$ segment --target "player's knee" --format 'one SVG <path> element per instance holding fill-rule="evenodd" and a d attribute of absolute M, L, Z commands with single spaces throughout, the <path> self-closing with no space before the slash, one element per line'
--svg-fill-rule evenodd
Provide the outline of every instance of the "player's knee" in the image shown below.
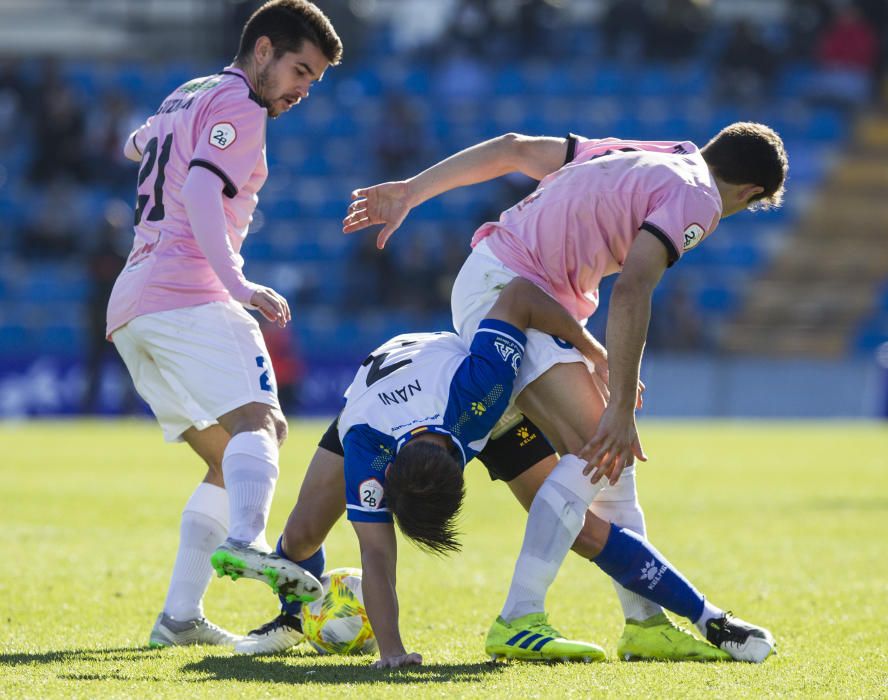
<path fill-rule="evenodd" d="M 273 410 L 271 413 L 271 423 L 278 446 L 282 446 L 288 435 L 288 424 L 286 419 L 282 413 L 278 410 Z"/>
<path fill-rule="evenodd" d="M 216 460 L 211 458 L 205 460 L 208 468 L 207 474 L 205 478 L 206 482 L 224 489 L 224 479 L 221 460 Z"/>

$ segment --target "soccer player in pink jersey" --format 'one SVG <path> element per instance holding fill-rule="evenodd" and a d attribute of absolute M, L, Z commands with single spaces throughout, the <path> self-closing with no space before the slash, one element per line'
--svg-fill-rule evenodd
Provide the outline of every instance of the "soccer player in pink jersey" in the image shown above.
<path fill-rule="evenodd" d="M 720 219 L 742 210 L 780 205 L 788 164 L 781 138 L 765 125 L 743 122 L 726 127 L 701 149 L 689 142 L 650 142 L 603 139 L 532 137 L 510 134 L 468 148 L 410 179 L 356 190 L 343 226 L 346 234 L 380 223 L 377 245 L 381 248 L 413 207 L 449 189 L 488 180 L 513 171 L 541 180 L 536 191 L 475 232 L 472 251 L 453 286 L 452 309 L 455 328 L 470 343 L 479 322 L 506 283 L 516 275 L 532 280 L 582 321 L 597 309 L 599 281 L 606 275 L 620 274 L 613 290 L 607 326 L 607 366 L 589 367 L 572 347 L 550 336 L 529 330 L 525 363 L 515 383 L 515 403 L 552 441 L 563 458 L 556 464 L 538 465 L 510 485 L 530 512 L 525 537 L 505 607 L 488 635 L 488 652 L 509 655 L 500 640 L 520 635 L 523 619 L 543 612 L 544 596 L 569 548 L 591 558 L 613 577 L 627 623 L 617 651 L 622 658 L 686 658 L 684 644 L 661 609 L 628 590 L 652 570 L 631 558 L 612 561 L 604 538 L 583 523 L 586 509 L 611 522 L 623 540 L 645 534 L 644 517 L 636 494 L 634 460 L 647 460 L 638 436 L 634 413 L 639 404 L 639 369 L 649 321 L 652 292 L 666 270 L 714 231 Z M 731 649 L 732 657 L 762 662 L 775 646 L 770 633 L 706 605 L 694 623 L 713 645 Z M 677 642 L 665 645 L 657 639 L 671 636 Z"/>
<path fill-rule="evenodd" d="M 322 592 L 318 580 L 300 567 L 269 553 L 264 531 L 278 474 L 278 451 L 288 429 L 277 398 L 274 374 L 258 324 L 243 308 L 252 308 L 283 327 L 291 318 L 287 301 L 274 290 L 246 280 L 239 252 L 268 172 L 265 155 L 266 120 L 279 116 L 308 96 L 311 85 L 341 59 L 342 45 L 328 18 L 308 0 L 271 0 L 256 11 L 245 24 L 235 62 L 217 74 L 192 80 L 176 89 L 126 142 L 125 155 L 139 162 L 133 249 L 113 289 L 108 308 L 107 334 L 117 347 L 141 396 L 149 403 L 168 441 L 186 441 L 209 468 L 182 513 L 179 548 L 164 607 L 150 634 L 150 645 L 233 644 L 240 639 L 204 619 L 202 602 L 213 568 L 236 575 L 248 565 L 263 572 L 258 578 L 292 599 L 314 599 Z"/>

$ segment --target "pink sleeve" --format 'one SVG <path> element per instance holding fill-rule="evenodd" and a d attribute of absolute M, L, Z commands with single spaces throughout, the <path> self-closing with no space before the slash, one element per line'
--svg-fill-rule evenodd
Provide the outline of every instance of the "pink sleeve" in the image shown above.
<path fill-rule="evenodd" d="M 145 145 L 146 139 L 142 134 L 150 127 L 154 117 L 152 116 L 140 127 L 130 134 L 124 146 L 124 154 L 126 158 L 139 162 L 141 160 L 143 151 Z"/>
<path fill-rule="evenodd" d="M 668 250 L 670 266 L 680 258 L 684 252 L 694 247 L 717 226 L 720 214 L 720 207 L 709 194 L 692 185 L 682 184 L 671 188 L 646 216 L 640 228 L 657 237 Z"/>
<path fill-rule="evenodd" d="M 214 174 L 203 168 L 191 169 L 181 190 L 181 194 L 194 238 L 216 275 L 235 300 L 244 305 L 249 305 L 251 298 L 257 287 L 246 280 L 241 268 L 242 260 L 233 250 L 228 237 L 219 178 Z"/>
<path fill-rule="evenodd" d="M 618 140 L 612 137 L 603 139 L 588 139 L 588 138 L 571 134 L 569 138 L 569 146 L 568 157 L 565 164 L 584 162 L 594 156 L 600 155 L 608 150 Z M 571 151 L 571 145 L 573 145 L 573 150 Z"/>
<path fill-rule="evenodd" d="M 266 110 L 241 92 L 229 90 L 219 96 L 214 102 L 208 114 L 203 120 L 204 126 L 197 139 L 189 168 L 198 166 L 213 172 L 224 184 L 223 194 L 232 199 L 242 186 L 248 182 L 263 151 L 265 142 Z"/>
<path fill-rule="evenodd" d="M 135 139 L 138 131 L 135 131 L 128 136 L 123 148 L 124 157 L 132 161 L 139 162 L 141 159 L 141 151 L 135 146 Z"/>

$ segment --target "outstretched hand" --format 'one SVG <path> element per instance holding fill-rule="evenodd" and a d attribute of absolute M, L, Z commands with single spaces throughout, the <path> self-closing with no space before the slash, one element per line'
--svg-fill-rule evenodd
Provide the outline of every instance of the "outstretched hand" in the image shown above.
<path fill-rule="evenodd" d="M 377 224 L 385 224 L 377 237 L 377 248 L 382 249 L 389 238 L 400 226 L 412 207 L 409 201 L 408 183 L 404 181 L 395 181 L 358 189 L 352 192 L 352 201 L 348 208 L 348 212 L 343 221 L 343 232 L 349 234 Z"/>
<path fill-rule="evenodd" d="M 372 668 L 376 669 L 393 668 L 391 669 L 422 664 L 422 656 L 417 653 L 407 653 L 402 655 L 383 657 L 371 664 Z"/>
<path fill-rule="evenodd" d="M 616 485 L 624 468 L 633 464 L 635 460 L 648 461 L 641 445 L 636 426 L 634 412 L 619 412 L 610 404 L 602 416 L 595 434 L 587 445 L 577 455 L 588 463 L 582 472 L 586 475 L 592 474 L 592 482 L 595 483 L 605 476 L 611 485 Z"/>

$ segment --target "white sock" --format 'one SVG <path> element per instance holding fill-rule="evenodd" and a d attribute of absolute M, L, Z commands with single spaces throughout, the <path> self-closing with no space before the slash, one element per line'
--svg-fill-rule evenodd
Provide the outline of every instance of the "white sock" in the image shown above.
<path fill-rule="evenodd" d="M 229 503 L 225 489 L 208 483 L 201 483 L 192 494 L 182 513 L 179 546 L 163 611 L 175 620 L 184 621 L 203 617 L 202 599 L 212 577 L 211 554 L 225 539 L 228 528 Z"/>
<path fill-rule="evenodd" d="M 624 470 L 616 486 L 608 486 L 598 493 L 589 509 L 599 517 L 636 533 L 646 538 L 646 530 L 644 516 L 637 497 L 635 468 Z M 663 608 L 612 580 L 613 585 L 626 619 L 641 621 L 648 619 L 663 612 Z"/>
<path fill-rule="evenodd" d="M 699 619 L 693 622 L 705 639 L 706 637 L 706 625 L 709 620 L 719 618 L 724 616 L 725 612 L 721 609 L 711 604 L 708 600 L 704 598 L 704 609 Z"/>
<path fill-rule="evenodd" d="M 601 482 L 594 484 L 581 472 L 586 463 L 573 455 L 564 455 L 540 488 L 532 503 L 528 516 L 523 544 L 515 568 L 507 599 L 501 614 L 507 622 L 531 613 L 543 612 L 545 597 L 561 565 L 582 527 L 589 504 L 601 487 Z"/>
<path fill-rule="evenodd" d="M 223 473 L 230 504 L 230 524 L 228 538 L 237 542 L 254 544 L 267 550 L 268 546 L 264 535 L 278 473 L 279 450 L 276 441 L 265 431 L 238 433 L 232 437 L 225 450 L 222 463 Z"/>

